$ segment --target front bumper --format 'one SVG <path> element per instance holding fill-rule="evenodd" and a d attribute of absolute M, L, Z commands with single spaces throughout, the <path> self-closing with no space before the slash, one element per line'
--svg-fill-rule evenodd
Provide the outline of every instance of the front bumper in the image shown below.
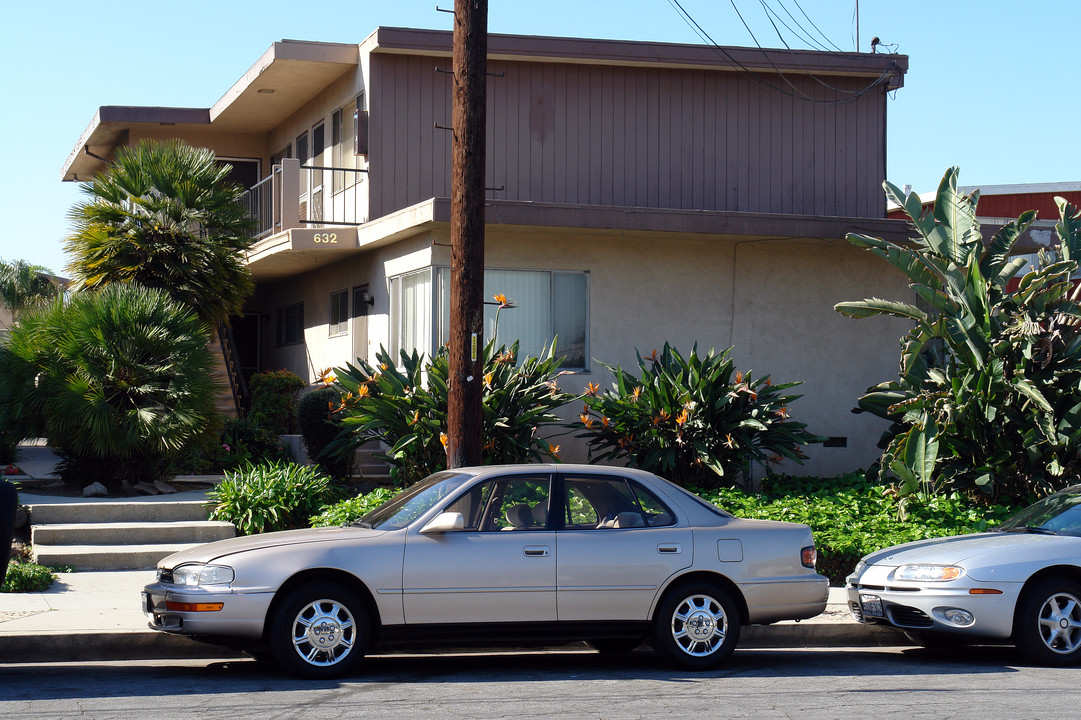
<path fill-rule="evenodd" d="M 240 592 L 227 586 L 210 588 L 191 587 L 160 582 L 146 585 L 142 593 L 142 607 L 150 628 L 164 632 L 186 635 L 235 637 L 256 640 L 261 638 L 266 617 L 273 596 L 272 592 Z M 192 610 L 176 609 L 177 605 L 213 607 L 220 603 L 221 610 Z"/>
<path fill-rule="evenodd" d="M 874 583 L 863 577 L 857 580 L 850 576 L 846 589 L 848 607 L 857 622 L 890 626 L 913 632 L 942 633 L 994 639 L 1006 639 L 1012 635 L 1015 607 L 1022 583 L 982 583 L 967 577 L 951 582 L 929 584 L 907 583 Z M 952 610 L 963 610 L 971 615 L 972 622 L 964 624 L 949 620 L 947 613 Z M 981 594 L 988 590 L 998 590 L 1002 594 Z"/>

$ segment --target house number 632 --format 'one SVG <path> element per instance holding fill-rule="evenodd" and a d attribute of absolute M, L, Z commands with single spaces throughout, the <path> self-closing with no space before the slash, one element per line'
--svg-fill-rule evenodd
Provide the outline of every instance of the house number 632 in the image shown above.
<path fill-rule="evenodd" d="M 337 237 L 336 233 L 316 233 L 314 236 L 314 243 L 319 244 L 337 244 Z"/>

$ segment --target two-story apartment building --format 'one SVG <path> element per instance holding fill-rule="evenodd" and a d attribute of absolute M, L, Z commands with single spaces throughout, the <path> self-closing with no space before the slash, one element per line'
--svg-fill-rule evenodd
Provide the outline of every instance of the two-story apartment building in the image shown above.
<path fill-rule="evenodd" d="M 905 224 L 885 217 L 884 192 L 887 93 L 903 85 L 906 56 L 737 48 L 562 38 L 492 35 L 489 40 L 485 294 L 503 293 L 518 306 L 499 316 L 499 340 L 519 339 L 528 353 L 558 334 L 569 391 L 611 379 L 600 363 L 634 366 L 636 348 L 646 354 L 668 341 L 680 348 L 732 348 L 738 368 L 804 382 L 793 414 L 831 442 L 809 449 L 808 472 L 833 473 L 864 466 L 877 456 L 878 420 L 849 412 L 865 388 L 895 375 L 903 324 L 896 321 L 857 322 L 834 313 L 834 302 L 868 296 L 902 297 L 907 291 L 900 275 L 843 239 L 849 230 L 903 239 Z M 233 164 L 260 224 L 260 241 L 247 259 L 258 289 L 234 327 L 243 359 L 251 369 L 287 368 L 312 382 L 322 369 L 373 356 L 380 346 L 430 351 L 448 338 L 451 42 L 449 32 L 379 28 L 358 45 L 287 41 L 277 42 L 210 108 L 101 107 L 63 167 L 63 180 L 86 179 L 101 169 L 116 148 L 143 138 L 178 138 L 212 149 Z M 562 439 L 565 458 L 584 458 L 584 449 Z"/>

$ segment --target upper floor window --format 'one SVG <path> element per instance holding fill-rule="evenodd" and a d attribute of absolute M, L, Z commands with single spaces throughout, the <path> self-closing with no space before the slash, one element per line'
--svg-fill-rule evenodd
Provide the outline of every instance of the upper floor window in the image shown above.
<path fill-rule="evenodd" d="M 292 157 L 292 144 L 290 143 L 280 150 L 271 155 L 271 166 L 280 164 L 283 159 Z"/>
<path fill-rule="evenodd" d="M 332 113 L 331 141 L 332 145 L 332 167 L 349 170 L 362 168 L 362 159 L 354 153 L 354 141 L 357 130 L 355 123 L 355 114 L 364 112 L 364 97 L 363 93 Z M 332 183 L 334 193 L 357 184 L 361 173 L 345 171 L 334 172 Z"/>

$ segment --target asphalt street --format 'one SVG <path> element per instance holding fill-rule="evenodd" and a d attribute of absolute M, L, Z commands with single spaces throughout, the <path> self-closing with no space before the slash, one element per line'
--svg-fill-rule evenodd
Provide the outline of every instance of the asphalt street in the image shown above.
<path fill-rule="evenodd" d="M 722 669 L 702 674 L 667 669 L 645 650 L 615 659 L 584 651 L 442 655 L 395 655 L 369 658 L 360 674 L 343 680 L 311 682 L 288 678 L 253 660 L 184 660 L 101 663 L 0 665 L 0 718 L 151 720 L 157 718 L 229 718 L 233 720 L 311 717 L 330 718 L 604 718 L 797 718 L 801 720 L 959 718 L 1067 718 L 1081 707 L 1081 669 L 1052 669 L 1027 666 L 1009 648 L 974 648 L 945 653 L 913 648 L 838 648 L 826 650 L 738 650 Z"/>

